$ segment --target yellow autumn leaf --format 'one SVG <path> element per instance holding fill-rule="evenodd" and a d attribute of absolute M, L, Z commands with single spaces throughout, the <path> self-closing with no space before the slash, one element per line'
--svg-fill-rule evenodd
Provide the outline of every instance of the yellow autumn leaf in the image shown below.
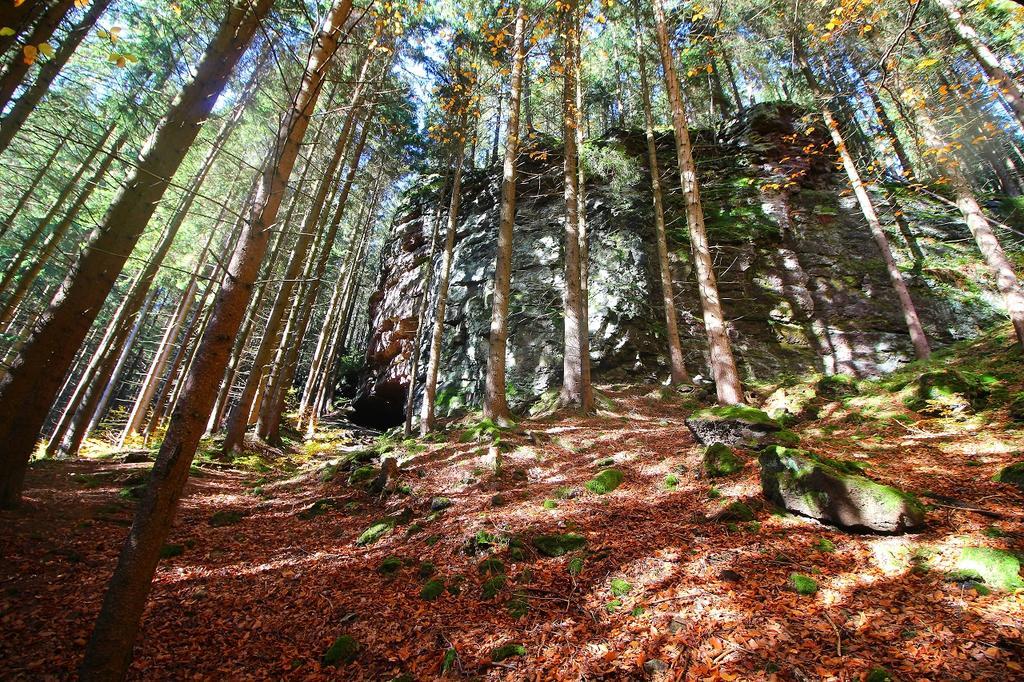
<path fill-rule="evenodd" d="M 76 8 L 80 9 L 84 9 L 88 4 L 88 0 L 74 0 L 74 4 Z"/>
<path fill-rule="evenodd" d="M 940 61 L 936 58 L 926 58 L 917 63 L 916 70 L 922 70 L 928 68 L 938 63 Z"/>
<path fill-rule="evenodd" d="M 15 35 L 15 31 L 12 28 L 4 26 L 5 27 L 0 27 L 0 37 L 5 37 Z"/>
<path fill-rule="evenodd" d="M 54 49 L 48 42 L 44 42 L 37 45 L 38 52 L 48 57 L 52 57 L 54 53 Z"/>

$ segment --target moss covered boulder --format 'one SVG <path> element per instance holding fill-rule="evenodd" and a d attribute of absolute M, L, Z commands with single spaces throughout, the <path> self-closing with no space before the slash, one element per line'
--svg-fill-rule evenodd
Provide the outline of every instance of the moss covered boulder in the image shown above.
<path fill-rule="evenodd" d="M 790 511 L 857 532 L 900 533 L 923 526 L 925 513 L 923 505 L 913 496 L 892 487 L 879 484 L 862 475 L 858 464 L 825 458 L 806 451 L 773 445 L 764 449 L 759 457 L 763 493 L 769 501 Z"/>
<path fill-rule="evenodd" d="M 722 443 L 714 443 L 707 447 L 703 457 L 703 467 L 706 474 L 710 477 L 724 477 L 740 471 L 744 466 L 744 461 L 735 454 L 732 449 Z"/>
<path fill-rule="evenodd" d="M 1002 469 L 995 475 L 994 480 L 997 482 L 1005 483 L 1013 485 L 1024 491 L 1024 460 L 1010 465 Z"/>
<path fill-rule="evenodd" d="M 699 442 L 706 445 L 721 443 L 728 445 L 757 445 L 769 435 L 780 430 L 780 424 L 766 413 L 758 409 L 742 405 L 708 407 L 693 413 L 684 421 Z"/>
<path fill-rule="evenodd" d="M 966 547 L 962 551 L 957 564 L 958 572 L 970 577 L 979 578 L 988 586 L 998 590 L 1011 591 L 1024 587 L 1024 581 L 1020 576 L 1020 560 L 1014 555 L 1007 551 L 984 547 Z"/>
<path fill-rule="evenodd" d="M 614 490 L 623 482 L 623 476 L 622 472 L 616 469 L 609 468 L 603 470 L 596 476 L 585 484 L 586 489 L 595 494 L 605 494 Z"/>
<path fill-rule="evenodd" d="M 914 393 L 903 402 L 907 407 L 926 415 L 943 416 L 954 414 L 969 413 L 985 407 L 999 382 L 993 377 L 950 369 L 922 373 L 917 379 Z"/>
<path fill-rule="evenodd" d="M 322 656 L 322 664 L 331 666 L 350 663 L 358 656 L 361 647 L 357 640 L 348 635 L 342 635 L 337 638 Z"/>
<path fill-rule="evenodd" d="M 539 553 L 551 557 L 558 557 L 583 548 L 586 546 L 586 539 L 578 534 L 570 533 L 564 534 L 548 534 L 535 536 L 532 540 L 532 543 Z"/>

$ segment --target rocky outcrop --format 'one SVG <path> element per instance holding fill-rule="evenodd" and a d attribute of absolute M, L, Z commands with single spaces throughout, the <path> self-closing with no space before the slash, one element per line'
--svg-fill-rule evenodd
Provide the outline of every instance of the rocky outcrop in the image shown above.
<path fill-rule="evenodd" d="M 707 445 L 719 444 L 732 445 L 756 446 L 781 428 L 778 422 L 769 417 L 765 412 L 748 406 L 733 405 L 731 406 L 716 406 L 696 411 L 686 418 L 685 423 L 700 443 Z"/>
<path fill-rule="evenodd" d="M 763 493 L 768 500 L 784 509 L 850 530 L 862 532 L 899 533 L 920 527 L 924 522 L 925 510 L 921 503 L 913 496 L 891 487 L 874 482 L 861 474 L 861 468 L 854 463 L 825 458 L 806 451 L 778 446 L 768 446 L 759 457 Z"/>
<path fill-rule="evenodd" d="M 833 153 L 821 128 L 790 104 L 761 104 L 717 134 L 694 131 L 694 151 L 699 166 L 707 227 L 734 350 L 745 378 L 757 380 L 817 371 L 868 376 L 894 369 L 914 355 L 880 256 L 844 180 L 832 166 Z M 587 192 L 586 212 L 590 241 L 590 323 L 594 374 L 599 381 L 656 381 L 668 375 L 643 132 L 620 130 L 586 146 Z M 520 157 L 510 319 L 508 390 L 512 406 L 522 408 L 561 383 L 563 201 L 558 150 L 535 145 Z M 407 193 L 382 252 L 376 291 L 371 298 L 369 349 L 356 403 L 358 418 L 378 426 L 398 423 L 409 380 L 409 364 L 416 327 L 415 312 L 426 270 L 439 268 L 440 254 L 428 263 L 430 236 L 442 178 L 427 175 Z M 963 226 L 945 206 L 906 194 L 899 199 L 910 229 L 897 225 L 891 205 L 876 197 L 926 329 L 935 346 L 972 335 L 998 317 L 999 300 Z M 445 328 L 438 405 L 442 414 L 479 403 L 486 355 L 496 238 L 500 168 L 494 167 L 466 173 Z M 708 376 L 705 335 L 691 266 L 671 133 L 659 133 L 657 141 L 663 172 L 677 308 L 688 369 L 699 378 Z M 426 319 L 432 320 L 433 292 Z"/>

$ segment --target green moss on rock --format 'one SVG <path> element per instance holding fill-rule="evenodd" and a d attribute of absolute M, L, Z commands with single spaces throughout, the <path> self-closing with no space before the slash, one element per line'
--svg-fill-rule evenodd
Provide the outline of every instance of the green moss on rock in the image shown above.
<path fill-rule="evenodd" d="M 300 519 L 307 520 L 323 515 L 337 508 L 337 504 L 335 500 L 325 498 L 316 501 L 311 505 L 305 509 L 299 512 L 298 516 Z"/>
<path fill-rule="evenodd" d="M 378 471 L 374 466 L 367 465 L 356 468 L 350 475 L 348 480 L 349 484 L 354 485 L 374 479 L 377 475 Z"/>
<path fill-rule="evenodd" d="M 865 682 L 895 682 L 895 678 L 887 669 L 880 667 L 876 667 L 871 669 L 865 678 Z"/>
<path fill-rule="evenodd" d="M 620 597 L 632 592 L 632 584 L 625 580 L 620 578 L 613 578 L 610 583 L 610 590 L 613 596 Z"/>
<path fill-rule="evenodd" d="M 605 469 L 584 485 L 591 492 L 597 494 L 605 494 L 614 490 L 623 482 L 623 475 L 618 469 Z"/>
<path fill-rule="evenodd" d="M 750 424 L 773 427 L 778 427 L 778 422 L 770 417 L 767 413 L 759 409 L 744 405 L 729 405 L 727 406 L 714 406 L 701 409 L 691 414 L 691 419 L 725 420 L 741 421 Z"/>
<path fill-rule="evenodd" d="M 441 595 L 445 590 L 445 584 L 442 580 L 436 579 L 432 579 L 425 583 L 420 592 L 420 596 L 423 600 L 432 601 Z"/>
<path fill-rule="evenodd" d="M 478 564 L 478 570 L 481 574 L 500 575 L 505 573 L 505 567 L 503 562 L 496 557 L 490 557 L 485 559 Z"/>
<path fill-rule="evenodd" d="M 209 520 L 209 525 L 215 527 L 223 527 L 237 524 L 242 520 L 243 516 L 240 512 L 232 510 L 221 510 L 213 514 Z"/>
<path fill-rule="evenodd" d="M 558 557 L 583 548 L 587 543 L 586 539 L 578 534 L 568 533 L 564 534 L 547 534 L 535 536 L 532 540 L 533 546 L 542 554 L 549 557 Z"/>
<path fill-rule="evenodd" d="M 1024 583 L 1020 576 L 1020 562 L 1018 558 L 1009 552 L 993 548 L 979 547 L 968 547 L 963 549 L 956 566 L 962 572 L 979 576 L 989 586 L 1000 590 L 1009 591 L 1024 587 Z"/>
<path fill-rule="evenodd" d="M 492 650 L 491 658 L 493 662 L 500 662 L 512 657 L 519 656 L 525 656 L 527 652 L 523 645 L 516 643 L 509 643 L 496 648 Z"/>
<path fill-rule="evenodd" d="M 1010 484 L 1024 490 L 1024 461 L 1015 463 L 1003 468 L 995 475 L 994 480 L 998 482 Z"/>
<path fill-rule="evenodd" d="M 395 526 L 395 522 L 389 519 L 385 519 L 374 523 L 370 526 L 356 539 L 356 546 L 365 546 L 376 542 L 393 530 Z"/>
<path fill-rule="evenodd" d="M 504 587 L 506 583 L 506 579 L 504 575 L 495 575 L 483 583 L 481 590 L 482 599 L 488 600 L 493 599 Z"/>
<path fill-rule="evenodd" d="M 706 473 L 709 477 L 724 477 L 740 471 L 744 467 L 744 463 L 725 443 L 712 443 L 705 451 L 703 458 L 703 466 Z"/>
<path fill-rule="evenodd" d="M 357 640 L 349 635 L 342 635 L 337 638 L 323 655 L 322 660 L 323 664 L 331 666 L 341 664 L 351 663 L 358 655 L 361 647 Z"/>
<path fill-rule="evenodd" d="M 755 520 L 755 515 L 753 509 L 748 505 L 741 501 L 734 501 L 727 506 L 718 516 L 719 520 L 737 522 L 746 522 Z"/>
<path fill-rule="evenodd" d="M 386 575 L 391 575 L 401 569 L 404 564 L 403 560 L 401 558 L 394 556 L 389 556 L 384 559 L 378 567 L 377 572 Z"/>

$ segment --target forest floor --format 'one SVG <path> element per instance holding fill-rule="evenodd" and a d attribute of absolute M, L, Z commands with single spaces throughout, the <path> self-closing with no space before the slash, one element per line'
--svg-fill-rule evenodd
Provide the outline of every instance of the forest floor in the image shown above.
<path fill-rule="evenodd" d="M 521 433 L 500 433 L 501 473 L 489 466 L 486 428 L 467 419 L 431 442 L 377 438 L 370 447 L 400 457 L 399 490 L 383 499 L 369 494 L 338 462 L 368 446 L 366 436 L 338 427 L 286 452 L 263 450 L 225 465 L 205 456 L 198 459 L 154 584 L 131 670 L 133 679 L 434 679 L 442 676 L 498 680 L 599 679 L 858 680 L 880 666 L 900 680 L 1003 680 L 1024 678 L 1024 593 L 989 591 L 950 577 L 964 546 L 1024 549 L 1024 492 L 991 477 L 1024 452 L 1024 425 L 1010 421 L 1003 406 L 967 416 L 930 418 L 908 411 L 885 382 L 862 382 L 858 393 L 816 403 L 816 416 L 794 425 L 806 449 L 864 461 L 872 478 L 918 493 L 930 506 L 924 530 L 891 537 L 848 534 L 763 504 L 755 457 L 733 477 L 711 481 L 701 475 L 701 449 L 684 423 L 686 398 L 656 387 L 603 386 L 602 412 L 591 418 L 555 415 L 523 421 Z M 24 508 L 0 515 L 5 534 L 0 554 L 0 677 L 11 680 L 72 677 L 132 516 L 133 498 L 150 465 L 111 458 L 37 463 L 30 470 Z M 1020 392 L 1021 357 L 1001 335 L 965 347 L 964 362 L 1010 363 L 1006 389 Z M 586 547 L 554 558 L 537 552 L 536 536 L 568 532 L 585 537 Z M 609 465 L 625 474 L 621 486 L 605 494 L 590 493 L 585 484 Z M 715 520 L 727 504 L 743 499 L 756 511 L 753 522 Z M 794 571 L 813 577 L 820 590 L 805 597 L 788 586 Z M 390 514 L 378 540 L 359 546 L 357 538 Z M 495 661 L 494 649 L 511 644 L 510 657 Z M 323 659 L 335 641 L 336 664 Z"/>

